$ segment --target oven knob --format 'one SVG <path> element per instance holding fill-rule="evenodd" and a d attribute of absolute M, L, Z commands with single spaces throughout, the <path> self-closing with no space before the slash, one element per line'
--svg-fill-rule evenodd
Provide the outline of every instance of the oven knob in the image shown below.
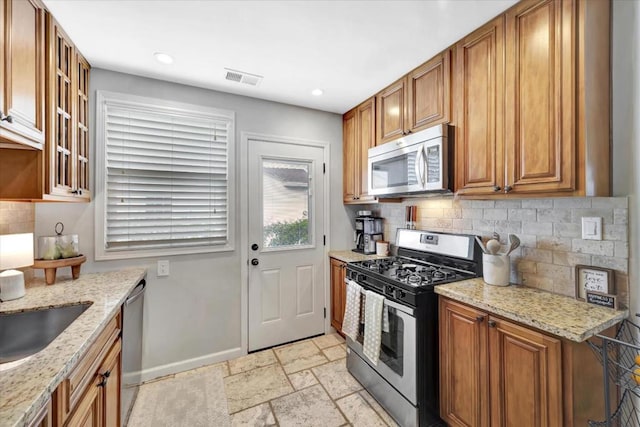
<path fill-rule="evenodd" d="M 356 281 L 359 282 L 363 282 L 365 279 L 365 275 L 361 274 L 357 274 L 356 277 Z"/>
<path fill-rule="evenodd" d="M 394 298 L 398 299 L 402 299 L 405 295 L 405 292 L 401 290 L 397 289 L 394 293 Z"/>

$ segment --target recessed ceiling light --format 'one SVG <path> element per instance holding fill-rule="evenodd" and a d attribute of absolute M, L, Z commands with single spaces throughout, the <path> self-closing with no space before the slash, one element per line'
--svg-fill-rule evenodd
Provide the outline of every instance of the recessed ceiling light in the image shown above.
<path fill-rule="evenodd" d="M 168 54 L 160 52 L 155 52 L 154 55 L 157 61 L 164 64 L 172 64 L 174 60 L 173 61 L 173 57 Z"/>
<path fill-rule="evenodd" d="M 323 94 L 323 90 L 322 90 L 318 88 L 311 91 L 312 95 L 317 96 L 321 96 Z"/>

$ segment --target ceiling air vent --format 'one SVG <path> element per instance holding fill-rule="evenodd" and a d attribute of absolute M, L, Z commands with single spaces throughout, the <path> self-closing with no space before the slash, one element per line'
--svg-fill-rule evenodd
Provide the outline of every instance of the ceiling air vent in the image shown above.
<path fill-rule="evenodd" d="M 225 68 L 225 79 L 231 81 L 245 84 L 253 86 L 257 86 L 263 78 L 262 76 L 236 70 Z"/>

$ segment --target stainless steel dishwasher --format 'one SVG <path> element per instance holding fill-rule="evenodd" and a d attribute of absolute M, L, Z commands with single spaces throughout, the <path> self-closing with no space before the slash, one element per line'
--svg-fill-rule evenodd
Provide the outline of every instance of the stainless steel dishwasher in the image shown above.
<path fill-rule="evenodd" d="M 136 399 L 141 380 L 142 345 L 144 296 L 146 285 L 146 281 L 144 277 L 131 292 L 123 304 L 122 361 L 121 402 L 121 425 L 126 426 L 134 403 Z"/>

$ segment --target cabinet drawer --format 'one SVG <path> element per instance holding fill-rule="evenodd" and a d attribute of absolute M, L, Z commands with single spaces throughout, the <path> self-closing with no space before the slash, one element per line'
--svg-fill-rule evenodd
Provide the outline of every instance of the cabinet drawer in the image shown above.
<path fill-rule="evenodd" d="M 57 390 L 57 398 L 58 420 L 63 420 L 67 418 L 83 395 L 85 390 L 95 379 L 96 372 L 103 362 L 113 344 L 119 337 L 121 330 L 121 318 L 119 312 L 110 321 L 96 340 L 82 357 L 74 369 L 60 385 Z"/>

